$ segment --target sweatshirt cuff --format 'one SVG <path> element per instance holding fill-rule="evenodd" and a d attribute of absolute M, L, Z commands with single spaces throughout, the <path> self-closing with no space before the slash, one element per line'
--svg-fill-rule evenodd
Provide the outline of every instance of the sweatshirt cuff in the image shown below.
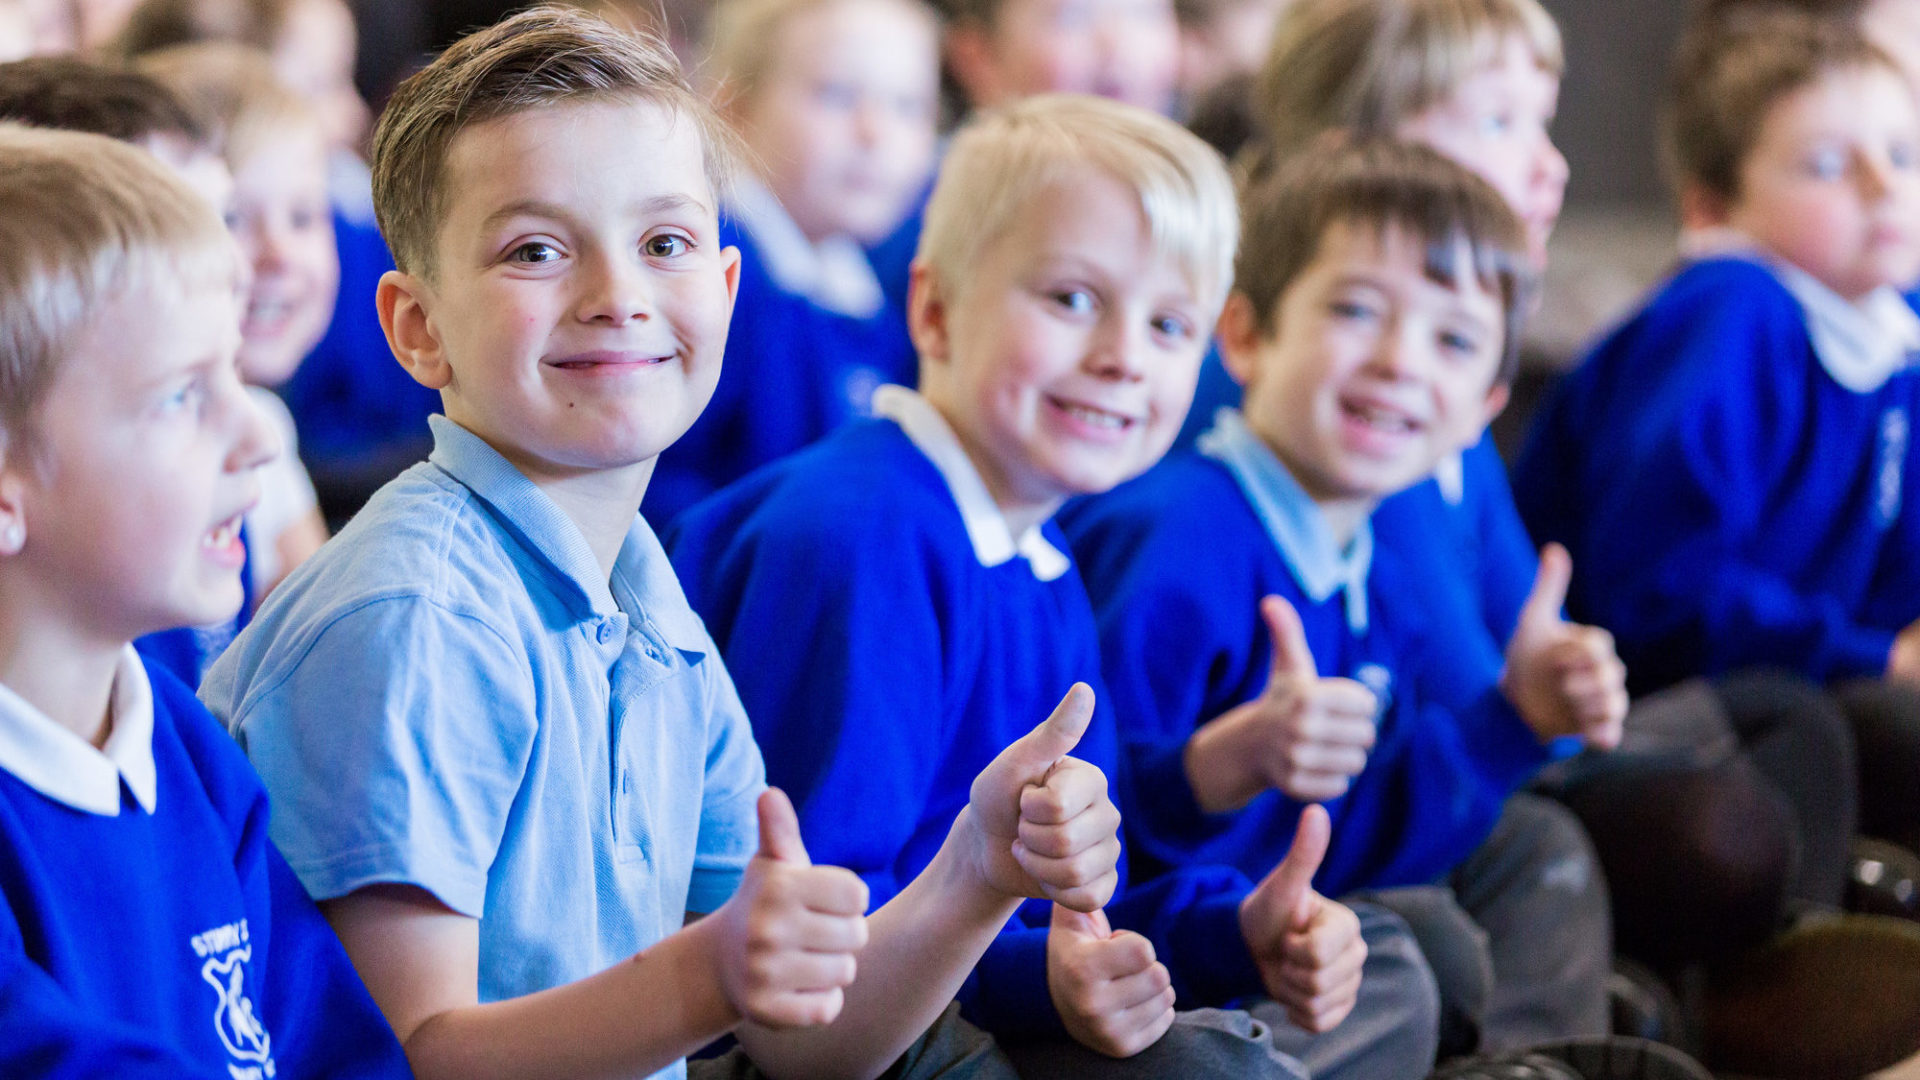
<path fill-rule="evenodd" d="M 1210 896 L 1189 907 L 1171 927 L 1168 936 L 1172 955 L 1161 957 L 1170 970 L 1179 1008 L 1220 1007 L 1240 999 L 1265 994 L 1264 984 L 1241 927 L 1239 909 L 1245 893 Z"/>
<path fill-rule="evenodd" d="M 1475 707 L 1460 716 L 1462 742 L 1470 760 L 1477 762 L 1490 781 L 1506 793 L 1516 790 L 1549 761 L 1578 749 L 1580 742 L 1555 739 L 1544 745 L 1499 688 L 1488 688 Z"/>
<path fill-rule="evenodd" d="M 1856 676 L 1880 677 L 1885 674 L 1890 654 L 1896 635 L 1891 632 L 1861 627 L 1855 627 L 1837 635 L 1828 653 L 1826 671 L 1821 674 L 1826 679 Z"/>
<path fill-rule="evenodd" d="M 1001 932 L 988 948 L 957 996 L 965 1019 L 1003 1041 L 1027 1041 L 1068 1038 L 1047 986 L 1047 927 L 1030 928 L 1014 922 Z"/>

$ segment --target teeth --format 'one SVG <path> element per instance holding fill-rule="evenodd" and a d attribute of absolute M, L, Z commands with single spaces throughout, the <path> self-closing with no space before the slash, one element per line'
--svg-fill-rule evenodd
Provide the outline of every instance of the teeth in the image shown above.
<path fill-rule="evenodd" d="M 1401 414 L 1362 405 L 1350 406 L 1349 411 L 1367 425 L 1388 432 L 1401 433 L 1413 431 L 1414 426 L 1410 419 Z"/>
<path fill-rule="evenodd" d="M 240 524 L 240 517 L 235 517 L 219 524 L 205 535 L 202 542 L 204 547 L 215 549 L 225 548 L 234 542 L 237 536 Z"/>
<path fill-rule="evenodd" d="M 1062 407 L 1067 413 L 1092 426 L 1113 430 L 1119 430 L 1129 422 L 1122 416 L 1082 405 L 1062 403 Z"/>

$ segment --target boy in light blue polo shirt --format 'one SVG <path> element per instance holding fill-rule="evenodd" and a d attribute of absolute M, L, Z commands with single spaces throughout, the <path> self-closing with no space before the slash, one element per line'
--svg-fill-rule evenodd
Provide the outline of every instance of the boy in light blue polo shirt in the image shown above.
<path fill-rule="evenodd" d="M 466 1076 L 682 1075 L 684 1055 L 730 1032 L 750 1058 L 784 1075 L 878 1075 L 934 1023 L 993 936 L 1028 895 L 1096 911 L 1114 890 L 1118 819 L 1098 770 L 1067 757 L 1092 712 L 1084 687 L 985 769 L 929 869 L 868 920 L 866 888 L 846 869 L 810 866 L 790 803 L 765 787 L 762 762 L 726 670 L 637 510 L 659 452 L 687 429 L 713 391 L 738 274 L 737 253 L 719 244 L 715 196 L 724 186 L 725 142 L 665 49 L 575 12 L 538 8 L 461 41 L 397 91 L 374 148 L 376 206 L 401 268 L 381 284 L 381 317 L 397 359 L 444 400 L 432 458 L 383 488 L 348 528 L 287 581 L 202 689 L 284 803 L 274 829 L 422 1074 Z M 994 1075 L 993 1045 L 952 1020 L 911 1052 L 907 1074 Z"/>

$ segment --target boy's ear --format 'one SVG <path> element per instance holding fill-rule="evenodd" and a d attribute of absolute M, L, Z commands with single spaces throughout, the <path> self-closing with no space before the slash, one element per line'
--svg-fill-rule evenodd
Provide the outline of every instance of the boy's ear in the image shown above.
<path fill-rule="evenodd" d="M 384 273 L 376 290 L 376 305 L 381 325 L 393 355 L 415 380 L 431 390 L 443 389 L 451 382 L 452 372 L 446 361 L 443 347 L 430 315 L 431 291 L 423 280 L 396 270 Z"/>
<path fill-rule="evenodd" d="M 25 545 L 27 533 L 26 522 L 28 485 L 21 473 L 22 469 L 32 467 L 22 454 L 14 453 L 4 433 L 0 433 L 0 557 L 17 555 Z"/>
<path fill-rule="evenodd" d="M 1511 387 L 1505 383 L 1497 383 L 1488 390 L 1484 404 L 1484 414 L 1481 427 L 1485 427 L 1498 417 L 1511 400 Z"/>
<path fill-rule="evenodd" d="M 948 300 L 937 271 L 927 262 L 917 259 L 911 265 L 907 309 L 910 337 L 923 367 L 928 364 L 944 364 L 949 356 L 950 346 Z"/>
<path fill-rule="evenodd" d="M 1727 224 L 1731 209 L 1729 200 L 1723 195 L 1697 183 L 1689 183 L 1683 187 L 1679 194 L 1679 205 L 1682 229 L 1690 231 L 1719 227 Z"/>
<path fill-rule="evenodd" d="M 1252 302 L 1245 294 L 1236 290 L 1230 293 L 1218 321 L 1217 335 L 1224 366 L 1233 379 L 1243 388 L 1250 385 L 1257 365 L 1259 349 L 1263 336 Z"/>

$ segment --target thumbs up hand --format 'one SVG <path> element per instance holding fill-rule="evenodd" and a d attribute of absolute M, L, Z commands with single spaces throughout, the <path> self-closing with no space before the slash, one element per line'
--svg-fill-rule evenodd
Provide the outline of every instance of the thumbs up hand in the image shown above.
<path fill-rule="evenodd" d="M 1324 807 L 1305 807 L 1290 852 L 1240 905 L 1241 928 L 1270 997 L 1283 1006 L 1294 1024 L 1311 1033 L 1327 1032 L 1343 1021 L 1355 1005 L 1367 951 L 1357 916 L 1348 907 L 1320 896 L 1310 885 L 1330 843 L 1330 821 Z"/>
<path fill-rule="evenodd" d="M 1569 623 L 1561 615 L 1573 571 L 1570 556 L 1561 545 L 1551 543 L 1542 551 L 1538 575 L 1507 648 L 1502 691 L 1541 740 L 1570 735 L 1580 735 L 1591 748 L 1609 749 L 1619 744 L 1628 704 L 1625 666 L 1617 657 L 1612 636 L 1604 629 Z"/>
<path fill-rule="evenodd" d="M 844 989 L 854 981 L 857 955 L 867 941 L 868 888 L 854 873 L 838 867 L 813 867 L 802 842 L 794 807 L 782 791 L 770 787 L 758 802 L 760 849 L 749 862 L 737 892 L 714 916 L 722 928 L 721 984 L 728 1001 L 744 1019 L 776 1029 L 830 1024 L 844 1005 Z"/>
<path fill-rule="evenodd" d="M 1117 885 L 1119 812 L 1108 795 L 1106 775 L 1089 763 L 1068 757 L 1093 719 L 1094 695 L 1087 685 L 1077 682 L 1049 717 L 1035 729 L 1003 750 L 972 782 L 969 804 L 954 828 L 973 833 L 974 863 L 984 883 L 1005 897 L 1043 897 L 1077 911 L 1091 913 L 1104 907 Z"/>
<path fill-rule="evenodd" d="M 1320 802 L 1340 797 L 1364 768 L 1376 736 L 1377 699 L 1371 690 L 1349 678 L 1320 678 L 1296 610 L 1279 596 L 1268 596 L 1259 607 L 1272 637 L 1273 655 L 1268 683 L 1259 697 L 1225 713 L 1201 728 L 1189 742 L 1186 761 L 1188 776 L 1201 807 L 1215 814 L 1238 808 L 1263 791 L 1277 788 L 1298 802 Z"/>
<path fill-rule="evenodd" d="M 1055 904 L 1047 944 L 1047 970 L 1050 995 L 1069 1034 L 1082 1045 L 1108 1057 L 1123 1058 L 1139 1053 L 1165 1033 L 1175 1020 L 1175 995 L 1167 969 L 1156 960 L 1153 946 L 1146 938 L 1128 931 L 1112 932 L 1103 911 L 1086 914 Z"/>

